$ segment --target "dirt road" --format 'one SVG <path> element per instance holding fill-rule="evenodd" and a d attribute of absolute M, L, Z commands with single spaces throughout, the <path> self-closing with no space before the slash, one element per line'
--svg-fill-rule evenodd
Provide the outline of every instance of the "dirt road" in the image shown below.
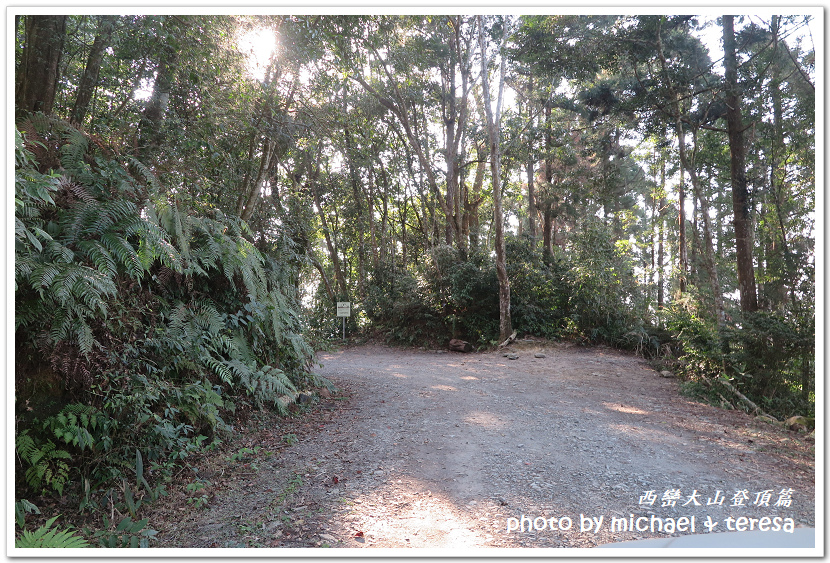
<path fill-rule="evenodd" d="M 320 373 L 342 388 L 349 400 L 326 400 L 311 417 L 293 427 L 262 428 L 250 444 L 264 444 L 251 467 L 232 462 L 205 470 L 204 481 L 215 488 L 207 507 L 185 510 L 158 530 L 159 547 L 351 547 L 355 548 L 590 547 L 616 541 L 690 533 L 693 516 L 697 533 L 708 532 L 704 522 L 718 523 L 713 532 L 726 531 L 727 518 L 791 518 L 794 526 L 814 526 L 814 446 L 804 435 L 780 429 L 742 413 L 695 403 L 679 395 L 677 380 L 662 377 L 640 359 L 608 349 L 520 342 L 513 347 L 520 358 L 512 360 L 497 352 L 464 354 L 365 346 L 320 355 Z M 279 451 L 268 451 L 269 444 L 280 444 Z"/>

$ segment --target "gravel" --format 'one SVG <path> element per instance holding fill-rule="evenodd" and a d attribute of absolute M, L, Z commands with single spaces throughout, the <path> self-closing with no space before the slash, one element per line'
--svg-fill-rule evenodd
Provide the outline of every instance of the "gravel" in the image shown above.
<path fill-rule="evenodd" d="M 791 518 L 795 526 L 814 526 L 814 446 L 807 436 L 770 425 L 743 413 L 696 403 L 679 395 L 677 380 L 663 377 L 641 359 L 609 349 L 520 342 L 510 346 L 511 360 L 500 352 L 464 354 L 365 346 L 319 355 L 319 373 L 333 380 L 342 393 L 320 403 L 306 418 L 258 433 L 265 451 L 280 431 L 298 435 L 297 443 L 272 455 L 250 475 L 233 478 L 213 492 L 216 500 L 203 510 L 189 510 L 174 521 L 160 512 L 158 547 L 348 547 L 359 548 L 590 547 L 612 542 L 672 535 L 666 531 L 611 530 L 611 519 L 650 518 L 695 519 L 697 533 L 706 532 L 703 521 L 718 522 L 714 532 L 725 531 L 726 518 Z M 792 488 L 790 506 L 774 506 L 786 502 L 779 493 Z M 734 506 L 737 491 L 747 491 L 742 506 Z M 765 506 L 763 491 L 772 491 Z M 526 531 L 509 530 L 520 523 Z"/>

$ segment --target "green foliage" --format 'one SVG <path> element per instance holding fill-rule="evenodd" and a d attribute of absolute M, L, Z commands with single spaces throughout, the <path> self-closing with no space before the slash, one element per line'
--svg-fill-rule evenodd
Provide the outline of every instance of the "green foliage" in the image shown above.
<path fill-rule="evenodd" d="M 228 459 L 233 462 L 240 462 L 244 461 L 249 458 L 258 454 L 261 449 L 260 445 L 253 448 L 244 447 L 239 450 L 231 455 Z"/>
<path fill-rule="evenodd" d="M 567 282 L 567 266 L 565 261 L 560 259 L 546 260 L 542 252 L 531 239 L 508 236 L 506 242 L 507 268 L 511 286 L 511 312 L 513 325 L 518 331 L 548 338 L 555 338 L 560 336 L 565 327 L 571 289 Z"/>
<path fill-rule="evenodd" d="M 89 543 L 83 538 L 74 534 L 71 530 L 59 530 L 52 527 L 59 516 L 50 519 L 42 526 L 32 532 L 24 530 L 22 536 L 15 540 L 15 548 L 85 548 L 89 547 Z"/>
<path fill-rule="evenodd" d="M 285 435 L 281 437 L 282 442 L 288 445 L 293 445 L 298 442 L 298 438 L 295 434 L 291 433 Z"/>
<path fill-rule="evenodd" d="M 437 334 L 443 334 L 447 331 L 439 313 L 427 302 L 424 293 L 415 276 L 404 269 L 395 267 L 387 263 L 382 263 L 372 273 L 367 286 L 367 295 L 364 306 L 367 317 L 376 329 L 385 335 L 388 340 L 410 344 L 427 342 Z"/>
<path fill-rule="evenodd" d="M 42 174 L 35 169 L 35 156 L 26 147 L 23 135 L 15 128 L 15 246 L 16 254 L 26 255 L 30 253 L 43 252 L 43 245 L 53 239 L 44 229 L 45 224 L 40 210 L 54 204 L 53 197 L 60 184 L 60 176 L 54 173 Z M 16 262 L 15 283 L 21 274 L 20 267 Z"/>
<path fill-rule="evenodd" d="M 611 228 L 598 220 L 590 219 L 584 223 L 583 228 L 572 236 L 572 251 L 568 280 L 571 290 L 568 308 L 570 317 L 577 332 L 593 341 L 604 341 L 613 345 L 621 345 L 626 342 L 626 337 L 634 328 L 643 324 L 638 315 L 641 291 L 636 282 L 630 256 L 616 243 Z"/>
<path fill-rule="evenodd" d="M 443 344 L 451 338 L 464 338 L 483 344 L 498 334 L 498 287 L 494 266 L 486 255 L 474 254 L 465 261 L 453 247 L 441 245 L 436 247 L 424 257 L 423 265 L 417 276 L 402 269 L 394 270 L 386 264 L 374 270 L 367 289 L 366 312 L 369 320 L 391 340 L 408 344 L 421 343 Z"/>
<path fill-rule="evenodd" d="M 62 143 L 59 160 L 65 174 L 60 177 L 58 199 L 47 197 L 48 177 L 35 170 L 36 162 L 24 143 L 17 143 L 16 196 L 24 204 L 16 207 L 16 223 L 22 225 L 16 240 L 16 329 L 45 328 L 46 344 L 54 346 L 65 339 L 74 341 L 86 357 L 99 345 L 93 334 L 92 321 L 107 314 L 109 300 L 117 293 L 116 282 L 119 273 L 139 281 L 150 263 L 158 258 L 164 263 L 176 263 L 175 253 L 159 228 L 142 217 L 134 200 L 145 197 L 143 182 L 132 178 L 122 165 L 113 159 L 93 158 L 95 168 L 87 162 L 88 141 L 83 134 L 64 122 L 36 115 L 21 124 L 36 138 L 32 141 L 50 146 Z M 44 230 L 50 237 L 41 244 L 29 234 Z M 111 190 L 118 190 L 123 198 L 111 198 Z M 48 215 L 51 219 L 43 224 L 43 215 Z M 33 207 L 40 213 L 28 212 Z"/>
<path fill-rule="evenodd" d="M 208 496 L 202 492 L 209 483 L 198 481 L 186 485 L 186 489 L 189 495 L 186 502 L 196 509 L 204 508 L 208 502 Z"/>
<path fill-rule="evenodd" d="M 69 479 L 69 467 L 68 460 L 72 459 L 71 455 L 65 450 L 57 449 L 56 445 L 50 440 L 43 442 L 37 441 L 25 430 L 16 436 L 15 442 L 17 454 L 22 462 L 27 468 L 25 474 L 25 480 L 32 489 L 45 494 L 48 491 L 54 491 L 59 495 L 63 495 L 63 490 Z"/>
<path fill-rule="evenodd" d="M 637 300 L 637 286 L 632 274 L 632 266 L 612 242 L 607 228 L 590 221 L 583 233 L 575 235 L 573 260 L 546 259 L 543 253 L 530 239 L 508 236 L 506 243 L 508 275 L 511 283 L 511 311 L 514 327 L 521 332 L 554 338 L 573 332 L 586 335 L 591 339 L 634 349 L 651 350 L 660 346 L 657 340 L 649 334 L 635 315 L 634 306 Z M 408 272 L 400 271 L 394 275 L 386 267 L 375 270 L 367 291 L 367 317 L 392 339 L 410 343 L 439 335 L 444 339 L 462 338 L 485 346 L 498 336 L 498 283 L 492 258 L 482 253 L 473 253 L 464 260 L 452 246 L 437 246 L 426 258 L 420 273 L 421 284 Z"/>
<path fill-rule="evenodd" d="M 447 302 L 443 309 L 450 311 L 449 320 L 451 321 L 452 337 L 460 337 L 478 344 L 483 344 L 498 336 L 498 283 L 494 264 L 482 254 L 472 254 L 469 259 L 443 265 L 444 269 L 426 270 L 436 276 L 432 280 L 441 293 L 443 284 L 447 285 Z"/>
<path fill-rule="evenodd" d="M 355 306 L 349 329 L 368 326 L 396 342 L 442 344 L 453 335 L 486 346 L 498 332 L 498 288 L 492 256 L 493 196 L 487 192 L 480 117 L 465 95 L 478 92 L 473 48 L 478 30 L 476 16 L 132 16 L 113 17 L 92 99 L 80 128 L 41 113 L 22 117 L 15 133 L 15 345 L 17 392 L 18 493 L 65 493 L 93 511 L 112 506 L 136 519 L 142 500 L 160 495 L 176 464 L 219 440 L 254 408 L 284 408 L 300 390 L 321 382 L 309 373 L 311 336 L 317 344 L 340 333 L 331 298 L 320 288 L 309 318 L 303 317 L 297 295 L 307 287 L 300 271 L 326 231 L 329 262 L 315 264 Z M 692 16 L 548 16 L 483 19 L 485 39 L 494 47 L 505 24 L 512 24 L 504 61 L 522 95 L 517 107 L 506 107 L 500 154 L 506 179 L 528 164 L 536 176 L 535 215 L 553 230 L 556 259 L 543 255 L 536 241 L 506 238 L 513 324 L 521 332 L 607 343 L 651 356 L 674 353 L 678 372 L 721 387 L 728 380 L 772 412 L 809 409 L 813 398 L 815 143 L 814 54 L 793 30 L 808 25 L 807 17 L 783 16 L 777 24 L 745 20 L 739 74 L 745 123 L 752 123 L 755 139 L 747 154 L 747 175 L 753 179 L 755 262 L 762 306 L 776 314 L 738 317 L 728 296 L 736 289 L 728 178 L 728 150 L 716 128 L 722 102 L 707 86 L 719 82 L 701 34 L 706 21 Z M 652 326 L 659 314 L 651 280 L 678 261 L 676 175 L 670 115 L 680 111 L 703 192 L 712 206 L 721 290 L 738 325 L 720 328 L 694 301 L 675 300 L 662 315 L 676 341 Z M 71 114 L 102 19 L 69 15 L 54 115 Z M 263 80 L 251 78 L 236 33 L 264 27 L 280 31 L 280 60 Z M 688 218 L 686 291 L 714 302 L 701 261 L 700 210 Z M 504 216 L 510 226 L 534 213 L 519 183 L 504 185 Z M 31 49 L 19 24 L 14 51 L 18 70 Z M 371 69 L 362 85 L 341 78 L 355 69 Z M 135 100 L 134 89 L 145 82 L 155 89 L 149 100 Z M 563 76 L 571 82 L 569 92 L 552 91 Z"/>
<path fill-rule="evenodd" d="M 15 502 L 15 517 L 17 525 L 22 528 L 25 524 L 25 515 L 31 513 L 40 514 L 40 511 L 36 505 L 25 499 Z"/>
<path fill-rule="evenodd" d="M 44 430 L 51 431 L 55 438 L 82 451 L 87 449 L 92 450 L 106 451 L 112 448 L 111 435 L 118 422 L 90 405 L 68 404 L 58 414 L 47 418 L 44 423 Z"/>
<path fill-rule="evenodd" d="M 811 323 L 800 324 L 798 319 L 785 317 L 767 312 L 744 314 L 742 326 L 723 334 L 727 374 L 735 379 L 733 383 L 762 407 L 783 417 L 792 415 L 813 416 L 814 403 L 810 404 L 809 395 L 814 386 L 814 331 Z"/>
<path fill-rule="evenodd" d="M 162 480 L 169 467 L 152 475 L 144 471 L 144 461 L 182 460 L 232 429 L 227 417 L 251 408 L 284 409 L 297 395 L 296 389 L 315 379 L 308 372 L 312 351 L 301 335 L 302 321 L 295 293 L 296 267 L 284 263 L 276 248 L 269 255 L 254 246 L 248 225 L 219 211 L 161 195 L 158 183 L 145 165 L 130 157 L 123 157 L 65 122 L 35 114 L 20 122 L 16 140 L 15 320 L 19 378 L 33 378 L 31 389 L 39 389 L 37 378 L 50 377 L 62 384 L 63 394 L 49 399 L 56 407 L 50 412 L 18 411 L 19 427 L 16 444 L 23 477 L 19 485 L 36 491 L 63 494 L 66 487 L 74 486 L 82 506 L 96 511 L 109 502 L 136 519 L 143 503 L 164 493 Z M 143 541 L 131 527 L 128 534 L 106 538 L 106 544 L 129 545 Z M 43 397 L 19 396 L 20 401 L 46 402 Z M 49 167 L 61 167 L 58 175 Z"/>
<path fill-rule="evenodd" d="M 108 529 L 95 531 L 94 536 L 98 541 L 99 547 L 108 548 L 148 548 L 150 538 L 157 534 L 156 530 L 147 527 L 148 519 L 142 519 L 134 522 L 129 516 L 125 516 L 113 530 Z M 104 516 L 105 523 L 109 529 L 108 519 Z"/>
<path fill-rule="evenodd" d="M 666 310 L 667 325 L 678 345 L 676 371 L 690 381 L 689 391 L 706 398 L 715 404 L 734 399 L 733 392 L 719 382 L 724 379 L 768 413 L 781 418 L 797 415 L 813 416 L 815 405 L 811 394 L 814 383 L 814 358 L 813 329 L 809 323 L 799 324 L 798 319 L 790 319 L 767 312 L 760 312 L 744 315 L 742 326 L 718 328 L 714 323 L 698 315 L 698 307 L 692 302 L 674 305 Z M 703 381 L 703 387 L 694 383 Z"/>

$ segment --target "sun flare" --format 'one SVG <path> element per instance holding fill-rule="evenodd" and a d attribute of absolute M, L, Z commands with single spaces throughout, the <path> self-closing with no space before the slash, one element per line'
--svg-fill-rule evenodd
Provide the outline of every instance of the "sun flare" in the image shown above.
<path fill-rule="evenodd" d="M 265 28 L 254 28 L 240 36 L 238 43 L 238 47 L 239 51 L 247 56 L 247 63 L 248 71 L 252 77 L 261 81 L 265 79 L 265 75 L 269 62 L 274 55 L 277 48 L 278 43 L 276 34 L 273 30 Z"/>

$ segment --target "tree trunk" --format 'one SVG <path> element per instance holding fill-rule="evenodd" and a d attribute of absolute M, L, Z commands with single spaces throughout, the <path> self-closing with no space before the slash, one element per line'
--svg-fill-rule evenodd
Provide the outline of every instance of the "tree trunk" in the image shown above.
<path fill-rule="evenodd" d="M 100 16 L 96 33 L 79 86 L 74 106 L 71 113 L 70 122 L 76 125 L 81 125 L 85 119 L 88 108 L 98 82 L 99 72 L 105 51 L 110 42 L 116 16 Z"/>
<path fill-rule="evenodd" d="M 686 233 L 685 193 L 684 178 L 685 166 L 680 166 L 680 182 L 678 188 L 678 232 L 679 236 L 678 267 L 678 289 L 681 294 L 686 291 L 688 265 Z M 680 106 L 680 96 L 676 91 L 670 79 L 668 62 L 664 53 L 660 24 L 658 24 L 656 47 L 657 51 L 669 90 L 670 96 L 672 113 L 666 112 L 678 123 L 682 124 Z M 683 129 L 677 131 L 678 136 Z"/>
<path fill-rule="evenodd" d="M 769 85 L 773 108 L 773 131 L 769 177 L 770 187 L 778 229 L 771 228 L 770 237 L 772 246 L 777 248 L 776 239 L 776 230 L 780 235 L 781 244 L 780 251 L 784 258 L 784 271 L 779 270 L 778 275 L 767 293 L 775 297 L 777 306 L 783 306 L 787 298 L 787 285 L 790 289 L 790 295 L 793 296 L 797 268 L 794 263 L 789 248 L 782 205 L 786 197 L 785 188 L 786 168 L 784 164 L 785 147 L 783 125 L 783 105 L 781 87 L 782 81 L 778 50 L 787 48 L 785 43 L 779 41 L 779 34 L 778 16 L 773 15 L 771 25 L 774 38 L 776 55 L 772 67 L 772 76 Z"/>
<path fill-rule="evenodd" d="M 336 281 L 340 292 L 340 296 L 344 297 L 348 295 L 347 286 L 337 251 L 331 238 L 331 232 L 325 212 L 322 206 L 320 194 L 320 188 L 318 184 L 319 172 L 319 158 L 314 172 L 309 179 L 309 187 L 320 219 L 325 241 L 334 270 Z"/>
<path fill-rule="evenodd" d="M 745 160 L 746 154 L 740 95 L 737 77 L 737 63 L 733 16 L 726 15 L 722 17 L 723 32 L 724 60 L 727 113 L 727 126 L 730 146 L 732 197 L 734 218 L 733 222 L 736 242 L 737 268 L 741 309 L 744 313 L 757 310 L 757 297 L 752 254 L 752 242 Z"/>
<path fill-rule="evenodd" d="M 486 166 L 485 156 L 482 149 L 477 148 L 477 163 L 471 195 L 465 203 L 465 211 L 468 226 L 470 243 L 470 249 L 474 251 L 478 249 L 480 238 L 480 222 L 478 212 L 479 207 L 483 199 L 481 194 Z"/>
<path fill-rule="evenodd" d="M 527 105 L 529 123 L 527 139 L 527 147 L 528 151 L 526 165 L 526 171 L 528 186 L 528 228 L 530 236 L 535 239 L 537 235 L 536 220 L 536 216 L 537 212 L 536 207 L 535 180 L 533 144 L 533 121 L 532 110 L 529 94 Z M 532 94 L 533 86 L 532 75 L 529 79 L 529 90 Z"/>
<path fill-rule="evenodd" d="M 322 265 L 310 251 L 308 254 L 309 259 L 311 262 L 319 272 L 325 287 L 327 295 L 332 302 L 336 302 L 336 297 L 333 291 L 329 280 Z"/>
<path fill-rule="evenodd" d="M 471 60 L 474 49 L 470 43 L 464 44 L 461 31 L 464 21 L 461 16 L 447 18 L 452 30 L 452 36 L 448 42 L 449 56 L 446 66 L 441 65 L 442 95 L 441 113 L 445 128 L 445 152 L 447 205 L 452 215 L 447 219 L 453 223 L 448 226 L 448 235 L 454 235 L 456 246 L 463 258 L 467 256 L 467 238 L 463 233 L 465 193 L 461 190 L 459 157 L 462 140 L 466 131 L 469 113 L 468 102 L 468 95 L 470 87 Z M 457 85 L 456 78 L 461 78 L 461 83 Z"/>
<path fill-rule="evenodd" d="M 707 198 L 703 191 L 694 166 L 694 158 L 690 162 L 686 155 L 684 135 L 680 132 L 678 139 L 681 156 L 681 163 L 688 168 L 690 179 L 696 198 L 699 203 L 703 222 L 703 232 L 704 236 L 703 247 L 703 256 L 704 266 L 707 271 L 714 299 L 714 313 L 719 325 L 725 324 L 725 314 L 722 294 L 714 252 L 709 203 Z M 679 124 L 679 130 L 682 131 L 682 124 Z"/>
<path fill-rule="evenodd" d="M 407 204 L 408 200 L 404 198 L 403 207 L 399 212 L 399 216 L 401 224 L 401 236 L 402 251 L 401 253 L 402 259 L 401 261 L 404 269 L 406 268 L 407 262 L 407 244 L 406 219 L 408 206 Z"/>
<path fill-rule="evenodd" d="M 549 258 L 553 257 L 553 224 L 554 220 L 552 207 L 552 203 L 549 201 L 545 201 L 543 208 L 543 254 Z"/>
<path fill-rule="evenodd" d="M 59 70 L 66 30 L 66 14 L 56 16 L 26 16 L 25 22 L 26 32 L 26 41 L 19 73 L 15 103 L 18 112 L 41 112 L 48 115 L 52 112 L 57 90 Z"/>
<path fill-rule="evenodd" d="M 170 44 L 164 44 L 156 70 L 156 76 L 152 94 L 148 104 L 144 111 L 139 138 L 139 154 L 144 156 L 148 150 L 158 146 L 163 140 L 161 129 L 169 103 L 170 93 L 172 89 L 175 72 L 178 61 L 178 54 Z"/>
<path fill-rule="evenodd" d="M 386 176 L 380 161 L 378 164 L 381 170 L 381 176 L 379 179 L 373 169 L 370 169 L 368 186 L 364 194 L 367 200 L 370 239 L 370 243 L 372 251 L 372 265 L 373 269 L 377 269 L 383 253 L 381 246 L 386 244 L 385 237 L 385 232 L 381 232 L 381 243 L 378 242 L 378 230 L 377 223 L 374 217 L 375 195 L 376 188 L 380 188 L 381 192 L 382 206 L 386 215 L 386 202 L 389 191 L 385 183 L 378 185 L 379 181 L 383 182 Z M 383 230 L 385 231 L 386 216 L 382 217 L 383 223 Z"/>
<path fill-rule="evenodd" d="M 667 203 L 665 198 L 666 176 L 666 165 L 665 156 L 661 154 L 661 196 L 659 214 L 659 237 L 657 262 L 658 272 L 658 290 L 657 303 L 658 309 L 664 309 L 664 249 L 665 227 L 665 218 Z"/>
<path fill-rule="evenodd" d="M 508 338 L 513 331 L 512 327 L 510 305 L 510 286 L 506 268 L 504 231 L 500 176 L 501 172 L 500 121 L 501 108 L 505 69 L 505 61 L 501 60 L 498 88 L 499 93 L 495 113 L 492 109 L 488 73 L 488 61 L 484 36 L 482 16 L 478 16 L 479 30 L 479 44 L 482 60 L 483 104 L 485 111 L 490 150 L 491 169 L 494 205 L 495 246 L 496 254 L 496 268 L 499 286 L 500 330 L 500 341 Z M 503 29 L 502 43 L 499 50 L 501 54 L 507 35 L 507 24 Z"/>
<path fill-rule="evenodd" d="M 345 122 L 343 128 L 345 143 L 345 154 L 348 166 L 357 219 L 359 241 L 358 248 L 358 294 L 361 298 L 365 298 L 365 287 L 364 283 L 365 271 L 365 229 L 363 197 L 358 176 L 352 140 L 352 134 L 347 121 L 348 109 L 347 103 L 348 81 L 344 81 L 343 85 L 342 108 Z M 371 200 L 368 204 L 368 214 L 371 215 Z"/>
<path fill-rule="evenodd" d="M 242 188 L 247 196 L 240 200 L 237 210 L 237 215 L 244 221 L 249 221 L 252 216 L 260 197 L 260 193 L 262 188 L 266 182 L 275 152 L 275 143 L 266 137 L 263 141 L 262 148 L 262 155 L 256 176 Z"/>
<path fill-rule="evenodd" d="M 679 239 L 679 267 L 678 280 L 680 293 L 686 292 L 686 278 L 688 267 L 686 232 L 685 196 L 684 179 L 684 167 L 681 167 L 680 174 L 680 182 L 678 188 L 678 203 L 679 215 L 678 219 L 679 223 L 678 227 Z"/>
<path fill-rule="evenodd" d="M 440 204 L 447 222 L 452 225 L 456 237 L 460 237 L 460 232 L 455 228 L 459 225 L 454 219 L 452 209 L 448 204 L 447 199 L 442 195 L 439 184 L 431 165 L 425 149 L 426 145 L 419 136 L 417 129 L 412 125 L 418 125 L 410 118 L 409 107 L 395 85 L 393 92 L 394 100 L 384 96 L 373 87 L 360 76 L 352 75 L 351 78 L 360 84 L 368 92 L 377 99 L 380 104 L 390 110 L 396 117 L 404 130 L 405 136 L 418 159 L 422 171 L 426 176 L 427 184 Z M 384 65 L 384 71 L 389 72 Z M 417 114 L 413 117 L 417 119 Z"/>

